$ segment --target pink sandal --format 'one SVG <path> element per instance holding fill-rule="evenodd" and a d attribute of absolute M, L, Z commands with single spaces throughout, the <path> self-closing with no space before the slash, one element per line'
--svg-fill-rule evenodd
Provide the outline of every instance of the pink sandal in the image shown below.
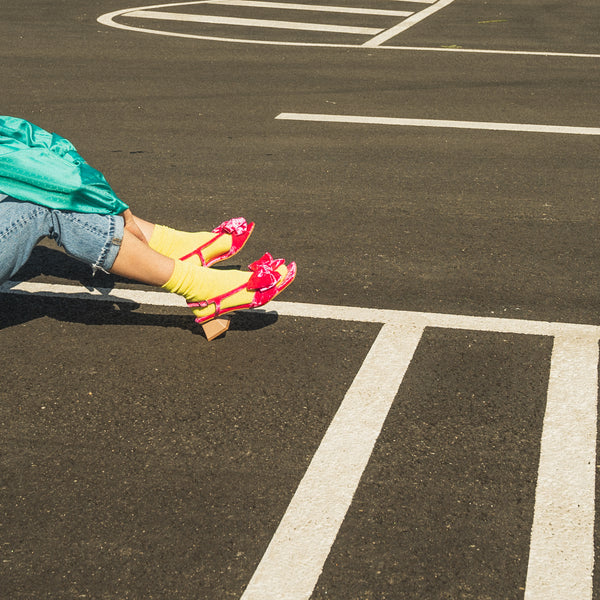
<path fill-rule="evenodd" d="M 245 219 L 241 217 L 228 220 L 211 231 L 217 235 L 188 254 L 178 260 L 187 260 L 196 254 L 199 258 L 202 266 L 209 267 L 216 263 L 231 257 L 241 250 L 251 234 L 254 228 L 254 222 L 247 223 Z M 224 234 L 230 234 L 232 237 L 232 245 L 230 249 L 227 253 L 217 256 L 206 262 L 202 254 L 202 250 L 213 243 Z"/>
<path fill-rule="evenodd" d="M 219 316 L 238 310 L 256 308 L 262 306 L 274 298 L 292 283 L 296 275 L 297 269 L 294 261 L 287 266 L 287 272 L 284 277 L 276 270 L 286 262 L 282 259 L 275 259 L 267 252 L 262 258 L 249 265 L 252 274 L 247 283 L 223 294 L 203 301 L 188 303 L 190 308 L 206 308 L 212 304 L 216 305 L 214 314 L 203 317 L 198 317 L 194 320 L 204 327 L 212 321 L 217 320 L 223 321 Z M 254 296 L 251 302 L 222 309 L 221 304 L 222 300 L 243 290 L 254 291 Z M 211 339 L 207 332 L 207 339 Z"/>

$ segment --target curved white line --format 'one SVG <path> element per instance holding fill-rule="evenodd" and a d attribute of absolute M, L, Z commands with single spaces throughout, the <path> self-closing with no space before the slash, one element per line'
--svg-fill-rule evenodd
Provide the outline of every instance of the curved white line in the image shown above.
<path fill-rule="evenodd" d="M 114 21 L 115 18 L 135 11 L 188 5 L 203 4 L 204 0 L 187 2 L 169 3 L 149 6 L 145 6 L 123 9 L 104 14 L 97 18 L 98 23 L 118 29 L 165 36 L 224 42 L 264 45 L 269 45 L 301 47 L 338 48 L 356 48 L 370 51 L 377 50 L 397 50 L 427 52 L 449 52 L 508 55 L 553 57 L 582 58 L 600 58 L 600 54 L 530 51 L 494 50 L 459 48 L 395 46 L 377 46 L 373 48 L 366 48 L 358 44 L 343 44 L 304 42 L 292 42 L 265 40 L 254 40 L 169 32 L 126 25 Z"/>
<path fill-rule="evenodd" d="M 96 19 L 100 24 L 119 29 L 165 36 L 214 41 L 239 43 L 269 45 L 328 47 L 357 48 L 359 44 L 341 44 L 319 43 L 291 42 L 287 42 L 267 40 L 254 40 L 239 38 L 228 38 L 222 37 L 170 32 L 126 25 L 114 21 L 116 17 L 123 16 L 136 11 L 141 11 L 169 7 L 203 4 L 205 0 L 196 0 L 185 2 L 157 4 L 159 5 L 144 6 L 122 9 L 102 15 Z"/>
<path fill-rule="evenodd" d="M 131 8 L 112 12 L 98 17 L 97 21 L 102 24 L 111 27 L 124 30 L 173 37 L 214 41 L 239 43 L 269 45 L 302 46 L 355 48 L 360 47 L 356 44 L 339 44 L 317 43 L 291 42 L 286 42 L 263 40 L 256 40 L 197 35 L 193 34 L 177 33 L 131 26 L 115 22 L 114 18 L 136 11 L 188 4 L 199 4 L 203 2 L 188 2 L 176 4 L 164 4 L 151 6 Z"/>

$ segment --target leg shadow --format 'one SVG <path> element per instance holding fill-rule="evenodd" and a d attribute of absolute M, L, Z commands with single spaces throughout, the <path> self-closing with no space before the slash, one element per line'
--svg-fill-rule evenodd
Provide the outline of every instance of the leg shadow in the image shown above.
<path fill-rule="evenodd" d="M 60 321 L 96 325 L 123 325 L 147 327 L 175 327 L 203 337 L 204 333 L 200 325 L 196 324 L 192 314 L 153 314 L 145 312 L 135 312 L 143 308 L 141 304 L 116 300 L 112 301 L 93 299 L 71 299 L 50 294 L 18 293 L 0 293 L 0 330 L 29 322 L 44 316 Z M 37 245 L 26 265 L 11 279 L 15 281 L 28 281 L 41 276 L 49 276 L 75 282 L 90 290 L 100 288 L 114 289 L 118 284 L 132 284 L 129 280 L 98 271 L 94 274 L 89 266 L 74 259 L 57 249 Z M 229 331 L 248 331 L 261 329 L 275 323 L 279 316 L 273 312 L 253 312 L 244 311 L 233 314 Z"/>

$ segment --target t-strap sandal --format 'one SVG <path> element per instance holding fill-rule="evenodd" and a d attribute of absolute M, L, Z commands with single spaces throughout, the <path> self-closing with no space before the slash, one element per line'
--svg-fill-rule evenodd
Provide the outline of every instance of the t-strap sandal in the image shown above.
<path fill-rule="evenodd" d="M 256 308 L 264 305 L 274 298 L 293 282 L 297 272 L 296 264 L 292 261 L 287 267 L 287 271 L 284 276 L 276 270 L 286 262 L 282 259 L 275 259 L 267 252 L 262 258 L 248 266 L 252 274 L 247 283 L 223 294 L 198 302 L 188 302 L 189 308 L 206 308 L 214 304 L 214 313 L 203 317 L 198 317 L 194 320 L 203 327 L 207 339 L 211 340 L 225 332 L 229 325 L 228 319 L 222 315 L 239 310 Z M 254 292 L 254 296 L 251 301 L 243 304 L 222 308 L 221 304 L 222 300 L 244 290 Z"/>

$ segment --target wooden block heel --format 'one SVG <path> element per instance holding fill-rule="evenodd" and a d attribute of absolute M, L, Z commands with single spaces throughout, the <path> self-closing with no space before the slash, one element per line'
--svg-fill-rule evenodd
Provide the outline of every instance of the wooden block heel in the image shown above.
<path fill-rule="evenodd" d="M 208 341 L 210 341 L 221 335 L 227 331 L 229 327 L 230 323 L 230 319 L 227 317 L 219 317 L 207 322 L 201 325 Z"/>

